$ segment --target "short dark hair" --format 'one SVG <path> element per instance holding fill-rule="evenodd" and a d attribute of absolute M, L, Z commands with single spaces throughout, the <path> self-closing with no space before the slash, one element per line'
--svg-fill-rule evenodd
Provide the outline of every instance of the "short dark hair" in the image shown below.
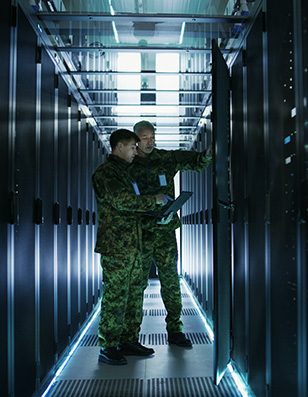
<path fill-rule="evenodd" d="M 148 122 L 150 121 L 143 120 L 135 124 L 133 128 L 134 129 L 134 133 L 137 134 L 139 130 L 150 130 L 154 132 L 155 130 L 155 129 L 152 123 Z"/>
<path fill-rule="evenodd" d="M 133 132 L 129 130 L 125 129 L 117 129 L 119 130 L 115 130 L 110 136 L 110 145 L 112 150 L 115 149 L 115 148 L 119 142 L 127 142 L 132 140 L 133 139 L 134 139 L 136 143 L 140 141 L 139 137 Z"/>

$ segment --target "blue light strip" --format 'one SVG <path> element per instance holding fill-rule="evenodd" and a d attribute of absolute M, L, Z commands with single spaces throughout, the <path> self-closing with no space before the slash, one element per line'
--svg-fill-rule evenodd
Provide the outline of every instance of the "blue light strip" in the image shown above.
<path fill-rule="evenodd" d="M 238 389 L 242 395 L 244 397 L 255 397 L 254 393 L 251 391 L 250 387 L 245 384 L 242 379 L 238 372 L 235 370 L 231 363 L 230 362 L 227 366 Z"/>
<path fill-rule="evenodd" d="M 44 397 L 48 394 L 55 383 L 57 379 L 67 364 L 70 359 L 73 355 L 80 343 L 82 339 L 97 316 L 99 314 L 100 310 L 100 305 L 99 303 L 98 307 L 91 318 L 79 337 L 77 341 L 73 345 L 67 357 L 62 364 L 58 369 L 55 374 L 54 378 L 53 378 L 44 392 L 40 397 Z"/>
<path fill-rule="evenodd" d="M 205 316 L 202 312 L 199 307 L 199 305 L 196 301 L 195 295 L 194 297 L 192 294 L 190 288 L 187 283 L 185 279 L 182 278 L 181 280 L 187 292 L 191 298 L 193 302 L 195 307 L 199 314 L 207 330 L 209 337 L 212 342 L 214 341 L 214 334 L 210 326 L 207 321 L 206 317 Z"/>
<path fill-rule="evenodd" d="M 246 385 L 243 381 L 241 377 L 234 367 L 229 362 L 228 366 L 227 366 L 236 385 L 238 389 L 242 396 L 243 397 L 255 397 L 254 393 L 251 391 L 250 387 Z M 200 309 L 199 304 L 196 300 L 195 296 L 191 293 L 191 290 L 187 283 L 185 279 L 182 278 L 181 281 L 187 292 L 192 299 L 193 303 L 201 318 L 204 323 L 210 339 L 213 343 L 214 339 L 214 334 L 204 314 Z"/>

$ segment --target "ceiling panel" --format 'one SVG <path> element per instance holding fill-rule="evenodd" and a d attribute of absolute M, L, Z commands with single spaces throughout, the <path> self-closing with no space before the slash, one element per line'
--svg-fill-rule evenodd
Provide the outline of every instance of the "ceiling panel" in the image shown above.
<path fill-rule="evenodd" d="M 79 103 L 81 108 L 107 148 L 110 132 L 119 127 L 132 128 L 135 122 L 145 119 L 151 121 L 157 128 L 157 143 L 159 147 L 190 149 L 200 129 L 207 123 L 211 109 L 211 42 L 213 38 L 217 40 L 226 60 L 231 59 L 234 52 L 243 38 L 248 11 L 253 7 L 253 2 L 226 0 L 150 0 L 59 0 L 49 1 L 25 0 L 23 3 L 28 15 L 54 60 L 56 59 L 60 71 Z"/>

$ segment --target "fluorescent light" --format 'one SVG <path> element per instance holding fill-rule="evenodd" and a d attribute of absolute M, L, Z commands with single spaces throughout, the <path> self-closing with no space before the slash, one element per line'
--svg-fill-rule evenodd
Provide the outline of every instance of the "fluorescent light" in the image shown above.
<path fill-rule="evenodd" d="M 65 367 L 72 356 L 79 345 L 82 339 L 95 319 L 99 313 L 101 308 L 99 304 L 98 307 L 96 311 L 94 312 L 93 316 L 86 326 L 76 342 L 72 347 L 67 357 L 57 371 L 54 377 L 44 392 L 41 396 L 42 397 L 46 397 L 49 392 L 55 383 L 57 379 Z"/>
<path fill-rule="evenodd" d="M 183 42 L 183 38 L 185 30 L 186 23 L 184 22 L 183 21 L 182 25 L 180 37 L 179 42 L 179 44 L 182 44 Z"/>
<path fill-rule="evenodd" d="M 116 22 L 112 21 L 112 26 L 116 42 L 117 43 L 119 43 L 119 39 L 118 34 L 115 23 Z"/>
<path fill-rule="evenodd" d="M 51 12 L 55 12 L 55 10 L 51 2 L 49 1 L 47 1 L 47 3 L 51 11 Z"/>

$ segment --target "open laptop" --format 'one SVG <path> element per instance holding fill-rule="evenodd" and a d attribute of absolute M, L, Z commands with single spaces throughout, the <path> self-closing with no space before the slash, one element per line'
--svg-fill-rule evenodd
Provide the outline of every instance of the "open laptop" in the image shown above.
<path fill-rule="evenodd" d="M 149 216 L 158 217 L 156 218 L 161 218 L 165 217 L 171 213 L 176 214 L 179 210 L 184 204 L 191 196 L 194 193 L 186 191 L 183 191 L 172 203 L 168 208 L 164 209 L 161 210 L 163 211 L 156 211 L 146 212 L 145 214 Z"/>

